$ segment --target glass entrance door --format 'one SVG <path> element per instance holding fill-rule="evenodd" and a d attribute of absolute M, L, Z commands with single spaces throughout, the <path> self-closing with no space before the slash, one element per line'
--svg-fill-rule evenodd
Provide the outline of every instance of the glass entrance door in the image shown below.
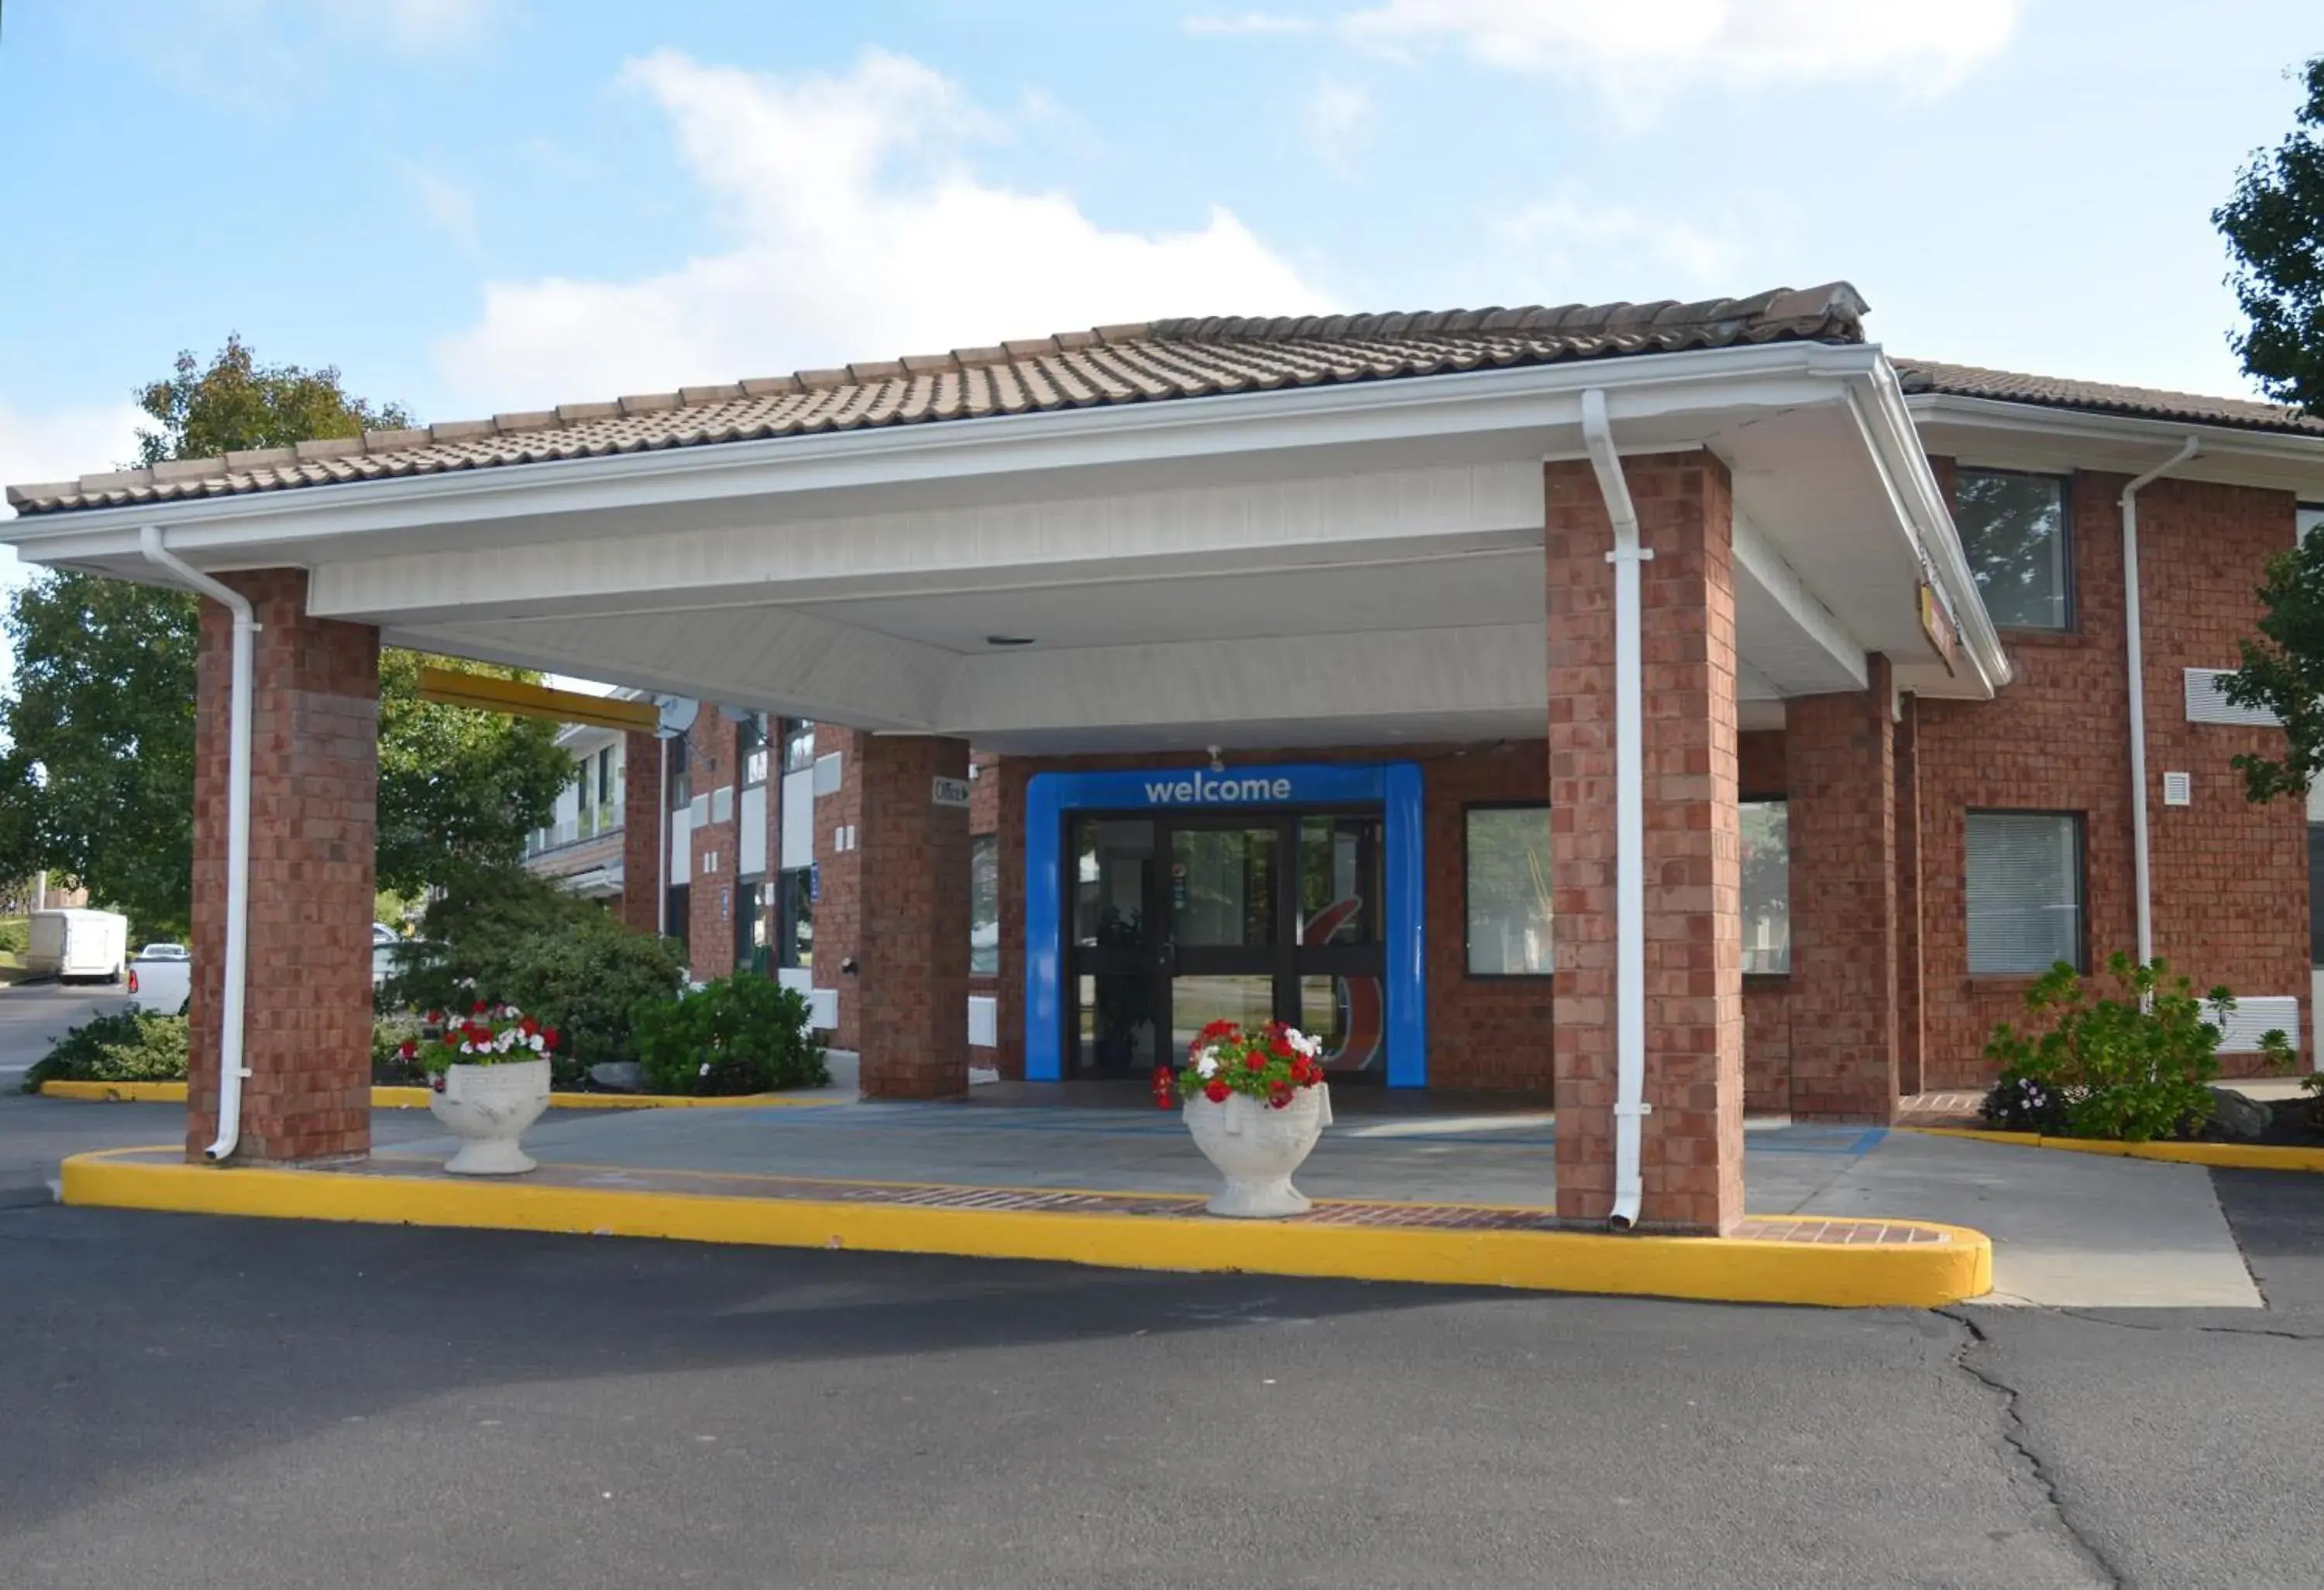
<path fill-rule="evenodd" d="M 1068 820 L 1071 959 L 1067 978 L 1067 1073 L 1085 1077 L 1144 1075 L 1163 1059 L 1179 1064 L 1203 1025 L 1222 1018 L 1254 1026 L 1280 1018 L 1323 1040 L 1325 1063 L 1337 1075 L 1377 1079 L 1385 1074 L 1383 819 L 1377 809 L 1147 815 L 1077 814 Z"/>

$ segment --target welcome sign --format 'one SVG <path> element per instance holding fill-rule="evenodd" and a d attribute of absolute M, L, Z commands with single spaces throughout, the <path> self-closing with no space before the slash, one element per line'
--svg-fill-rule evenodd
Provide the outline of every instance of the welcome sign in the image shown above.
<path fill-rule="evenodd" d="M 1074 808 L 1122 809 L 1315 804 L 1338 805 L 1379 802 L 1386 798 L 1382 764 L 1300 763 L 1226 768 L 1164 768 L 1069 774 L 1037 774 L 1030 783 L 1038 788 L 1044 781 L 1070 779 L 1072 794 L 1065 803 Z"/>

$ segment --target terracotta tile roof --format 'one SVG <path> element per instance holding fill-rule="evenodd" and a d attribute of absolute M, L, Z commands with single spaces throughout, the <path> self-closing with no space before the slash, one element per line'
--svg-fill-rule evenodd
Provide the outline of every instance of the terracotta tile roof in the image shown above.
<path fill-rule="evenodd" d="M 1936 362 L 1899 358 L 1895 361 L 1906 393 L 1937 393 L 2139 418 L 2310 435 L 2324 435 L 2324 421 L 2295 409 L 2255 400 L 2219 397 L 2034 375 Z"/>
<path fill-rule="evenodd" d="M 1038 339 L 617 400 L 81 476 L 78 481 L 8 487 L 7 501 L 26 516 L 794 435 L 1362 381 L 1425 377 L 1497 367 L 1796 340 L 1860 343 L 1865 303 L 1847 282 L 1803 290 L 1779 289 L 1740 300 L 1287 318 L 1178 319 L 1073 332 Z"/>

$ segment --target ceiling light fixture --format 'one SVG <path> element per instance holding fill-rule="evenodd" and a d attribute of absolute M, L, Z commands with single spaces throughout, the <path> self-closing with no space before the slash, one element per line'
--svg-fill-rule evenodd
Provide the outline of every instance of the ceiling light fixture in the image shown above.
<path fill-rule="evenodd" d="M 1004 648 L 1027 646 L 1035 643 L 1035 637 L 1002 634 L 990 634 L 985 638 L 987 645 Z"/>

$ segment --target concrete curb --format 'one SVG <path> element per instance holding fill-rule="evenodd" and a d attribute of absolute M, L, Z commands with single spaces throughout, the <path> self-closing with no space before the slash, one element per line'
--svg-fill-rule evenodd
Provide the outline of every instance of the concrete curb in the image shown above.
<path fill-rule="evenodd" d="M 1981 1232 L 1921 1222 L 1880 1222 L 1940 1231 L 1942 1239 L 1903 1243 L 1813 1243 L 1508 1230 L 1462 1230 L 1179 1218 L 1123 1214 L 916 1207 L 907 1205 L 455 1180 L 439 1177 L 252 1168 L 226 1169 L 130 1157 L 175 1150 L 133 1149 L 82 1153 L 63 1161 L 61 1199 L 69 1205 L 216 1215 L 622 1236 L 725 1243 L 1062 1262 L 1128 1269 L 1257 1273 L 1706 1300 L 1839 1307 L 1941 1308 L 1991 1290 L 1991 1243 Z"/>
<path fill-rule="evenodd" d="M 697 1097 L 694 1096 L 554 1092 L 549 1096 L 551 1109 L 614 1109 L 817 1107 L 853 1102 L 843 1097 L 810 1097 L 774 1095 Z M 188 1084 L 180 1081 L 136 1082 L 50 1081 L 41 1084 L 39 1096 L 86 1102 L 146 1102 L 185 1103 Z M 370 1089 L 373 1108 L 427 1108 L 431 1089 L 420 1086 L 379 1086 Z"/>
<path fill-rule="evenodd" d="M 2064 1138 L 1978 1129 L 1900 1125 L 1896 1131 L 2021 1147 L 2213 1167 L 2324 1173 L 2324 1149 L 2220 1142 L 2151 1142 L 2139 1143 Z"/>

